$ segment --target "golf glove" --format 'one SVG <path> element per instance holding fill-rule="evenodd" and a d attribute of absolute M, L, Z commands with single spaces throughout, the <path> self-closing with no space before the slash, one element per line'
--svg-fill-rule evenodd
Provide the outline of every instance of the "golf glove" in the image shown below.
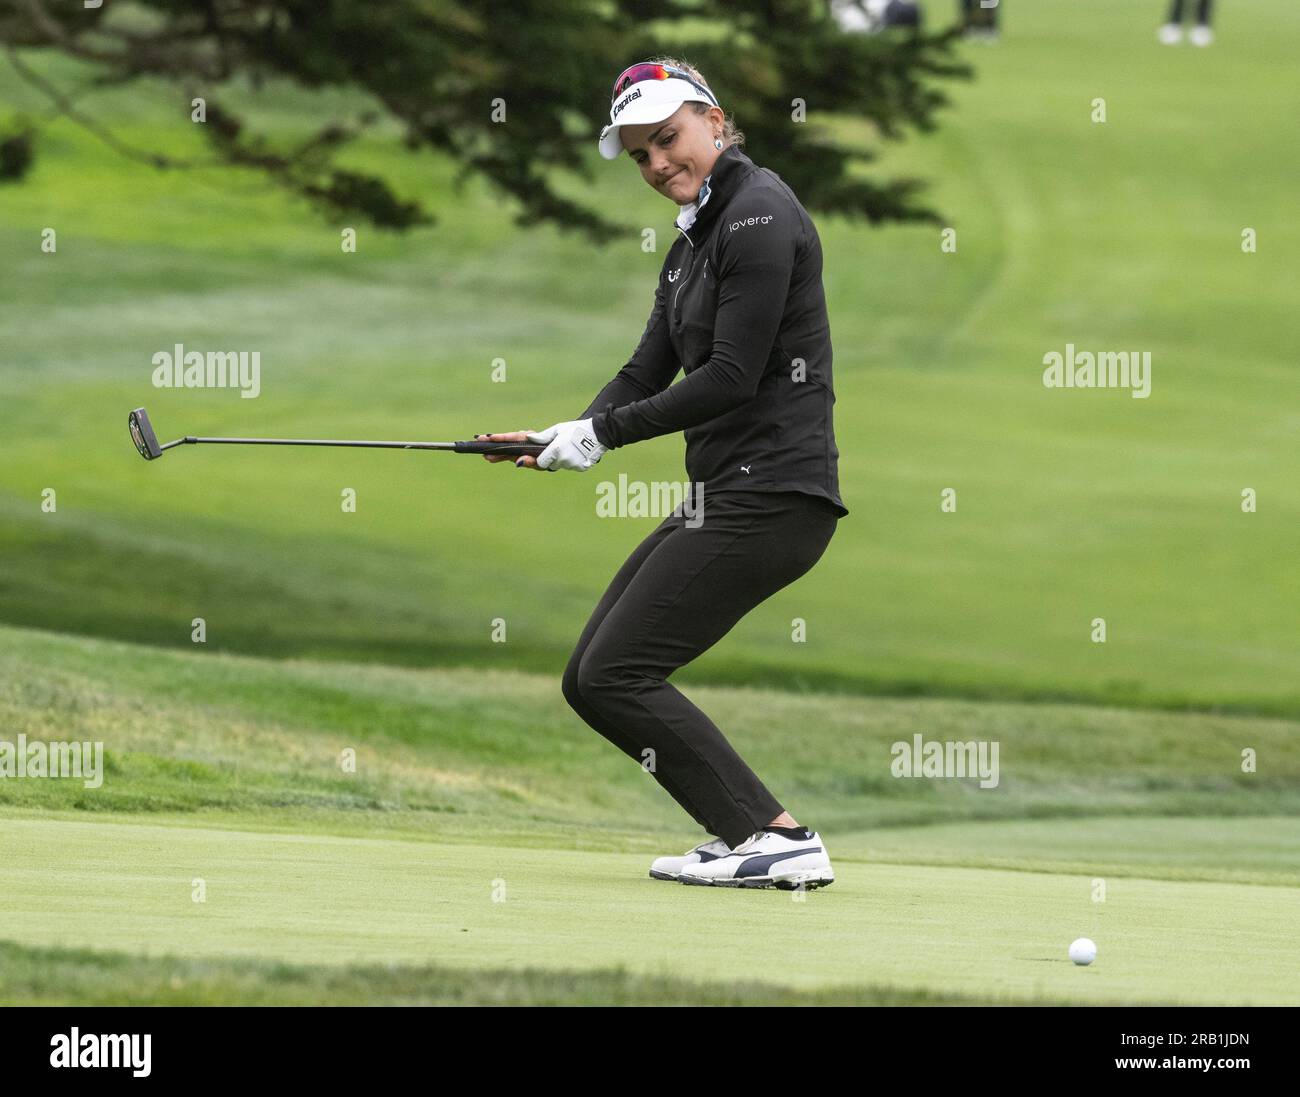
<path fill-rule="evenodd" d="M 528 441 L 535 443 L 549 443 L 548 447 L 536 458 L 538 467 L 550 471 L 564 469 L 576 471 L 586 471 L 599 461 L 607 449 L 599 443 L 592 428 L 592 418 L 582 420 L 559 423 L 539 432 L 528 432 Z"/>

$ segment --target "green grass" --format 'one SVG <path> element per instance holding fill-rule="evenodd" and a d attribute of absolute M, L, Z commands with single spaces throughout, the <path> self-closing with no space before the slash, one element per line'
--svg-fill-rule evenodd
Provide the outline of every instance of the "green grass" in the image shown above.
<path fill-rule="evenodd" d="M 0 723 L 35 740 L 103 741 L 108 764 L 100 788 L 74 779 L 0 779 L 0 921 L 12 946 L 0 947 L 0 1002 L 593 1001 L 947 1003 L 1294 1003 L 1295 921 L 1300 883 L 1300 728 L 1285 720 L 1068 706 L 850 697 L 714 687 L 691 690 L 790 810 L 825 834 L 838 873 L 834 887 L 807 895 L 688 888 L 647 878 L 649 860 L 700 841 L 653 779 L 569 712 L 552 678 L 507 670 L 413 669 L 257 659 L 0 628 Z M 1000 784 L 892 778 L 890 744 L 913 736 L 997 740 Z M 1102 958 L 1085 972 L 1068 963 L 1063 950 L 1081 934 L 1097 939 Z M 1259 773 L 1241 774 L 1237 755 L 1247 745 L 1258 752 Z M 346 748 L 356 750 L 355 774 L 338 766 Z M 716 947 L 725 940 L 753 942 L 745 951 Z M 1105 880 L 1105 902 L 1091 901 L 1096 880 Z M 682 933 L 683 915 L 708 933 Z"/>
<path fill-rule="evenodd" d="M 786 1005 L 970 1005 L 976 1002 L 960 995 L 883 987 L 849 987 L 802 991 L 754 980 L 724 984 L 694 982 L 685 978 L 640 976 L 618 967 L 605 971 L 507 968 L 466 971 L 435 965 L 312 966 L 253 960 L 193 960 L 174 957 L 142 957 L 73 949 L 36 949 L 0 941 L 0 1005 L 61 1005 L 71 996 L 85 1005 L 597 1005 L 767 1005 L 778 999 Z M 1009 1001 L 1002 1004 L 1035 1004 Z"/>
<path fill-rule="evenodd" d="M 932 199 L 958 231 L 958 253 L 943 256 L 931 227 L 869 228 L 820 217 L 836 356 L 841 479 L 850 514 L 816 571 L 754 612 L 680 680 L 991 698 L 1058 699 L 1300 715 L 1299 578 L 1285 567 L 1300 509 L 1289 322 L 1297 287 L 1291 189 L 1300 161 L 1275 73 L 1289 62 L 1300 12 L 1280 0 L 1225 12 L 1213 50 L 1158 47 L 1149 10 L 1113 0 L 1081 7 L 1056 0 L 1015 10 L 998 47 L 965 46 L 978 69 L 935 134 L 887 151 L 882 167 L 933 179 Z M 358 254 L 341 254 L 337 229 L 251 175 L 160 173 L 116 157 L 71 124 L 46 130 L 32 179 L 0 191 L 0 237 L 9 323 L 0 421 L 11 448 L 0 479 L 0 618 L 13 622 L 182 647 L 200 615 L 216 649 L 281 656 L 558 670 L 606 581 L 655 520 L 593 521 L 596 483 L 619 476 L 681 481 L 681 438 L 661 438 L 611 455 L 587 478 L 523 476 L 445 454 L 190 451 L 147 466 L 125 444 L 125 412 L 145 402 L 165 437 L 187 432 L 454 437 L 572 417 L 617 369 L 641 333 L 659 256 L 640 251 L 640 228 L 653 225 L 667 247 L 672 211 L 623 165 L 596 162 L 590 199 L 626 213 L 628 241 L 599 250 L 551 229 L 517 230 L 507 204 L 478 184 L 455 193 L 449 163 L 405 155 L 381 132 L 350 153 L 355 163 L 383 167 L 442 214 L 439 225 L 399 238 L 363 230 Z M 177 343 L 261 350 L 263 395 L 152 389 L 150 355 Z M 1043 389 L 1041 356 L 1065 345 L 1152 350 L 1153 396 Z M 159 92 L 130 89 L 95 96 L 97 114 L 137 143 L 188 153 L 200 147 L 190 125 Z M 307 126 L 310 98 L 261 99 L 261 119 L 278 134 Z M 35 110 L 34 94 L 4 69 L 0 90 L 19 109 Z M 1243 226 L 1259 231 L 1259 254 L 1243 255 L 1237 245 Z M 60 231 L 57 256 L 36 248 L 45 225 Z M 789 642 L 792 617 L 808 621 L 808 643 Z M 957 488 L 958 512 L 940 513 L 939 492 Z M 1092 618 L 1108 620 L 1108 643 L 1089 641 Z M 490 643 L 491 620 L 508 621 L 509 643 Z M 1258 514 L 1239 511 L 1244 487 L 1259 492 Z M 341 513 L 340 490 L 358 491 L 358 513 Z M 1107 98 L 1109 121 L 1088 121 L 1096 96 Z M 57 514 L 38 508 L 45 487 L 58 491 Z M 493 359 L 506 359 L 509 381 L 489 381 Z"/>
<path fill-rule="evenodd" d="M 0 871 L 0 910 L 8 937 L 30 947 L 110 951 L 145 958 L 144 990 L 168 978 L 172 960 L 222 960 L 216 971 L 233 978 L 225 961 L 256 961 L 319 968 L 432 964 L 461 974 L 464 997 L 479 997 L 497 971 L 548 972 L 597 997 L 614 970 L 665 981 L 709 984 L 769 983 L 748 995 L 778 1001 L 786 989 L 958 997 L 987 1002 L 1297 1004 L 1296 887 L 1164 881 L 1136 877 L 1110 880 L 1105 903 L 1090 902 L 1090 875 L 870 863 L 836 852 L 836 884 L 813 894 L 692 888 L 648 878 L 644 855 L 256 832 L 129 823 L 12 818 L 0 821 L 8 854 Z M 19 995 L 72 995 L 94 978 L 77 963 L 63 976 L 57 967 L 32 989 L 22 956 L 0 952 L 0 988 L 16 981 Z M 1079 935 L 1098 941 L 1099 962 L 1078 970 L 1065 949 Z M 344 990 L 383 999 L 411 983 L 401 970 L 394 985 L 373 979 Z M 51 873 L 52 849 L 61 851 L 61 868 Z"/>
<path fill-rule="evenodd" d="M 641 334 L 662 252 L 641 252 L 643 227 L 669 246 L 673 212 L 626 167 L 590 158 L 589 200 L 627 220 L 627 240 L 599 250 L 553 229 L 519 230 L 509 203 L 435 156 L 404 154 L 384 127 L 346 153 L 351 166 L 385 171 L 441 215 L 437 225 L 397 237 L 362 228 L 356 255 L 339 251 L 339 228 L 254 175 L 217 170 L 159 173 L 119 157 L 66 121 L 44 128 L 32 178 L 0 189 L 0 291 L 5 317 L 0 485 L 0 737 L 104 742 L 104 785 L 0 778 L 0 1003 L 1294 1003 L 1300 873 L 1300 579 L 1290 565 L 1300 506 L 1292 317 L 1297 293 L 1293 113 L 1276 75 L 1291 66 L 1300 10 L 1278 0 L 1223 11 L 1212 50 L 1158 47 L 1152 11 L 1120 0 L 1016 5 L 998 47 L 963 46 L 978 70 L 934 133 L 884 151 L 881 171 L 925 176 L 959 248 L 943 255 L 934 227 L 871 228 L 819 216 L 834 344 L 841 485 L 850 513 L 815 571 L 760 607 L 674 681 L 705 708 L 787 808 L 826 836 L 837 883 L 810 896 L 681 887 L 647 879 L 648 861 L 702 839 L 655 781 L 583 724 L 560 697 L 559 673 L 607 581 L 657 519 L 594 522 L 597 484 L 619 477 L 682 481 L 680 436 L 612 453 L 586 478 L 528 476 L 441 454 L 189 449 L 145 465 L 126 443 L 126 411 L 146 403 L 164 439 L 186 433 L 451 438 L 572 418 L 619 367 Z M 97 92 L 80 103 L 125 140 L 184 156 L 203 149 L 174 92 L 150 83 Z M 1043 389 L 1041 359 L 1064 345 L 1153 352 L 1153 396 Z M 262 395 L 153 389 L 151 355 L 174 345 L 262 352 Z M 999 744 L 1000 784 L 891 777 L 891 744 L 917 736 Z M 288 139 L 358 100 L 279 88 L 244 99 L 266 130 Z M 45 109 L 0 61 L 5 112 Z M 1099 942 L 1096 965 L 1074 968 L 1064 950 L 1080 934 Z M 29 54 L 54 79 L 77 82 L 84 69 Z M 1258 230 L 1258 255 L 1239 251 L 1244 227 Z M 1241 489 L 1258 491 L 1259 513 L 1241 513 Z M 57 254 L 38 250 L 43 228 L 58 230 Z M 941 489 L 958 490 L 957 513 L 940 512 Z M 1089 641 L 1092 618 L 1107 619 L 1107 643 Z"/>
<path fill-rule="evenodd" d="M 282 829 L 360 835 L 389 829 L 466 842 L 490 820 L 490 832 L 538 830 L 533 841 L 648 852 L 687 840 L 680 809 L 640 767 L 588 728 L 567 706 L 555 678 L 507 670 L 413 669 L 256 659 L 203 651 L 181 652 L 0 627 L 0 725 L 38 740 L 103 741 L 109 770 L 99 789 L 74 781 L 25 780 L 0 782 L 0 804 L 35 810 L 192 816 L 224 826 L 232 814 Z M 688 692 L 714 719 L 779 798 L 827 833 L 979 821 L 1006 824 L 995 858 L 1030 844 L 1039 863 L 1053 846 L 1062 850 L 1051 869 L 1076 858 L 1122 870 L 1134 851 L 1122 830 L 1106 833 L 1105 847 L 1049 838 L 1034 842 L 1035 827 L 1056 819 L 1066 835 L 1086 819 L 1212 817 L 1241 824 L 1246 845 L 1265 838 L 1259 817 L 1300 816 L 1300 725 L 1284 720 L 1085 707 L 856 697 L 729 687 L 692 687 Z M 976 778 L 940 781 L 892 777 L 892 745 L 922 739 L 997 742 L 999 785 L 980 790 Z M 1300 859 L 1274 847 L 1254 866 L 1211 844 L 1194 867 L 1208 876 L 1273 867 L 1300 883 Z M 1243 774 L 1240 755 L 1248 748 L 1258 756 L 1257 772 Z M 344 773 L 339 758 L 354 750 L 357 772 Z M 947 832 L 928 849 L 948 848 L 955 839 Z M 1183 843 L 1166 833 L 1161 843 L 1177 850 Z M 1141 871 L 1164 871 L 1139 855 Z M 981 854 L 962 842 L 964 858 Z M 1186 844 L 1201 848 L 1204 833 Z"/>

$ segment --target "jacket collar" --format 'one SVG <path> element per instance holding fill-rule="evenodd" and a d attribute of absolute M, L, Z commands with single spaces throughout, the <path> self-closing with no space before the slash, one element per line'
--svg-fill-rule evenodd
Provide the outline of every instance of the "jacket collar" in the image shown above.
<path fill-rule="evenodd" d="M 722 151 L 715 162 L 713 170 L 705 180 L 695 201 L 683 206 L 675 223 L 693 245 L 702 240 L 710 225 L 734 193 L 740 181 L 754 167 L 753 163 L 738 147 L 733 145 Z"/>

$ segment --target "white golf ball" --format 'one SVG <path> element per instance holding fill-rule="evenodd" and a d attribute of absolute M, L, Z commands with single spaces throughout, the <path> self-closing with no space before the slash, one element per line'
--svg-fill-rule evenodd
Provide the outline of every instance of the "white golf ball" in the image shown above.
<path fill-rule="evenodd" d="M 1085 966 L 1091 964 L 1096 959 L 1097 948 L 1094 942 L 1087 938 L 1079 938 L 1072 942 L 1069 948 L 1069 958 L 1077 965 Z"/>

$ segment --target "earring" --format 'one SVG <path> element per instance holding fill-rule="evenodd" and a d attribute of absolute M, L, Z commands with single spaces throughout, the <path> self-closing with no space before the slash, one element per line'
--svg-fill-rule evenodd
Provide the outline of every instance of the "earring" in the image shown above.
<path fill-rule="evenodd" d="M 725 147 L 720 137 L 715 137 L 714 144 L 716 149 L 721 150 Z"/>

